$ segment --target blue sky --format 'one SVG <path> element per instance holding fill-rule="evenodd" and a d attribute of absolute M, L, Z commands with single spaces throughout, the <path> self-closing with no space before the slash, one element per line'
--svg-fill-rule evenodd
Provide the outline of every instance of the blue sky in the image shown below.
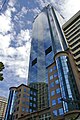
<path fill-rule="evenodd" d="M 32 23 L 35 17 L 45 5 L 51 2 L 53 5 L 65 18 L 67 20 L 72 16 L 79 10 L 80 6 L 80 0 L 6 0 L 6 3 L 2 10 L 1 8 L 5 0 L 0 0 L 0 61 L 2 61 L 3 62 L 5 66 L 4 73 L 4 79 L 1 83 L 0 81 L 0 96 L 3 96 L 8 97 L 9 91 L 9 87 L 13 86 L 17 86 L 21 84 L 22 83 L 27 84 L 28 70 L 29 62 L 30 48 L 31 44 L 32 28 Z"/>

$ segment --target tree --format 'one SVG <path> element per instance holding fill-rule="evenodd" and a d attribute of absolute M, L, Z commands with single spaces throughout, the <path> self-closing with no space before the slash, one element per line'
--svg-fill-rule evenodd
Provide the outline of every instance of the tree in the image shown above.
<path fill-rule="evenodd" d="M 4 68 L 4 65 L 1 61 L 0 63 L 0 80 L 1 82 L 4 78 L 3 77 L 3 73 L 2 72 Z"/>

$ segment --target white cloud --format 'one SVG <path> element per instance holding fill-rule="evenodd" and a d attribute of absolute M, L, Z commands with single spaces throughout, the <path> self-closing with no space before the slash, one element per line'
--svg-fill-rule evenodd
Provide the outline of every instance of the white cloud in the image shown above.
<path fill-rule="evenodd" d="M 30 34 L 28 29 L 26 30 L 21 30 L 17 37 L 17 45 L 19 45 L 19 46 L 23 44 L 23 42 L 30 42 L 31 41 L 30 38 Z"/>
<path fill-rule="evenodd" d="M 4 35 L 0 34 L 0 47 L 1 49 L 5 49 L 9 47 L 11 39 L 10 38 L 10 34 Z"/>
<path fill-rule="evenodd" d="M 63 12 L 65 17 L 67 18 L 65 19 L 69 19 L 70 18 L 80 10 L 80 0 L 67 0 L 67 2 L 65 2 L 64 7 L 64 12 Z"/>
<path fill-rule="evenodd" d="M 16 4 L 17 0 L 9 0 L 9 3 L 8 4 L 12 7 Z"/>
<path fill-rule="evenodd" d="M 4 14 L 3 13 L 0 17 L 0 32 L 2 32 L 4 34 L 8 32 L 9 30 L 10 32 L 12 28 L 11 19 L 11 18 Z M 9 13 L 8 12 L 8 14 L 9 14 Z"/>

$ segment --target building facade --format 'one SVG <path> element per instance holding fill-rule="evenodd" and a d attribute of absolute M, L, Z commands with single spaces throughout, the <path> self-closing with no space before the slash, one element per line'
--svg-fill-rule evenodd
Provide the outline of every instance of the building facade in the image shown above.
<path fill-rule="evenodd" d="M 61 51 L 67 48 L 67 47 L 63 33 L 61 26 L 61 23 L 65 23 L 63 22 L 64 20 L 59 13 L 55 10 L 54 9 L 51 5 L 49 5 L 45 7 L 41 12 L 35 19 L 33 23 L 33 32 L 32 37 L 31 50 L 30 59 L 29 70 L 28 81 L 28 85 L 33 86 L 31 85 L 35 83 L 39 84 L 38 83 L 48 84 L 48 75 L 46 67 L 50 65 L 52 62 L 53 64 L 54 59 L 53 58 L 56 53 Z M 45 108 L 49 106 L 49 101 L 48 97 L 49 98 L 47 94 L 44 95 L 46 95 L 45 98 L 47 98 L 47 105 L 45 101 L 44 104 L 45 102 L 44 106 Z M 37 88 L 39 92 L 39 93 L 42 92 L 41 94 L 45 94 L 42 91 L 39 91 L 40 86 L 38 84 Z M 41 107 L 40 107 L 42 110 L 43 106 L 42 101 L 41 103 Z M 38 101 L 41 101 L 40 99 L 38 96 Z M 44 97 L 43 100 L 41 100 L 44 101 Z M 48 92 L 48 89 L 47 90 Z"/>
<path fill-rule="evenodd" d="M 80 102 L 76 102 L 79 101 L 80 101 L 79 96 L 80 96 L 77 85 L 73 72 L 71 64 L 72 61 L 71 56 L 69 53 L 69 50 L 65 50 L 67 51 L 58 52 L 55 56 L 54 58 L 55 62 L 54 62 L 49 66 L 47 67 L 48 71 L 48 77 L 49 83 L 48 81 L 49 86 L 50 96 L 50 102 L 51 112 L 54 120 L 57 120 L 64 119 L 64 114 L 66 114 L 72 111 L 79 110 L 80 110 Z"/>
<path fill-rule="evenodd" d="M 32 112 L 32 113 L 19 118 L 18 120 L 52 120 L 51 117 L 50 107 L 48 108 L 46 108 L 42 110 L 36 112 Z"/>
<path fill-rule="evenodd" d="M 80 26 L 79 28 L 80 20 L 80 12 L 79 10 L 76 14 L 63 25 L 63 29 L 66 39 L 70 52 L 71 56 L 73 56 L 72 61 L 73 59 L 73 61 L 72 65 L 75 76 L 76 81 L 78 88 L 80 94 Z"/>
<path fill-rule="evenodd" d="M 33 112 L 37 111 L 37 90 L 29 87 L 23 84 L 19 85 L 21 86 L 16 87 L 12 87 L 10 88 L 10 92 L 8 101 L 8 105 L 6 110 L 5 119 L 3 120 L 18 120 L 18 118 L 27 114 Z"/>
<path fill-rule="evenodd" d="M 6 111 L 7 103 L 7 99 L 3 97 L 0 96 L 0 120 L 4 120 L 5 113 Z"/>
<path fill-rule="evenodd" d="M 54 120 L 63 120 L 64 111 L 63 106 L 63 104 L 61 100 L 62 96 L 61 93 L 60 84 L 59 80 L 57 67 L 55 62 L 52 63 L 52 64 L 47 67 L 48 71 L 48 78 L 49 82 L 48 83 L 50 94 L 50 104 L 51 118 Z"/>

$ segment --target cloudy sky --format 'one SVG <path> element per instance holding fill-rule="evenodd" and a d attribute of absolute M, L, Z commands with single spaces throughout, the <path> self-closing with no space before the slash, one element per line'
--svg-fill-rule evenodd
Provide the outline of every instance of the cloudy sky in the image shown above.
<path fill-rule="evenodd" d="M 0 96 L 3 96 L 8 97 L 9 91 L 9 87 L 13 86 L 17 86 L 21 84 L 22 83 L 27 84 L 28 69 L 29 63 L 29 59 L 31 42 L 32 24 L 32 22 L 35 17 L 45 5 L 49 3 L 53 3 L 53 5 L 64 17 L 67 20 L 77 12 L 80 8 L 80 0 L 0 0 L 0 61 L 2 61 L 3 62 L 5 66 L 4 73 L 4 80 L 0 82 Z"/>

